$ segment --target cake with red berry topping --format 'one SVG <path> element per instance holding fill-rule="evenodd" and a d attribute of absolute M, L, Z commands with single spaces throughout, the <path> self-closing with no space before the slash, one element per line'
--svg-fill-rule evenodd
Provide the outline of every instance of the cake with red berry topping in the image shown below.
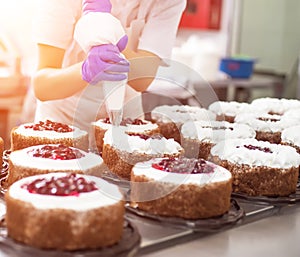
<path fill-rule="evenodd" d="M 210 111 L 206 109 L 195 106 L 179 105 L 163 105 L 154 108 L 151 113 L 151 121 L 159 125 L 160 132 L 164 137 L 169 138 L 174 138 L 174 140 L 180 143 L 181 141 L 181 136 L 180 131 L 182 124 L 188 121 L 194 121 L 203 120 L 210 121 L 216 119 L 216 115 Z"/>
<path fill-rule="evenodd" d="M 120 126 L 125 127 L 129 134 L 143 134 L 150 135 L 159 134 L 159 130 L 158 125 L 146 120 L 126 118 L 122 120 Z M 94 129 L 95 139 L 96 145 L 98 152 L 102 153 L 103 147 L 103 141 L 104 135 L 107 130 L 112 127 L 112 125 L 109 119 L 110 118 L 104 118 L 92 123 Z"/>
<path fill-rule="evenodd" d="M 182 145 L 185 151 L 185 156 L 193 158 L 202 158 L 207 160 L 210 154 L 211 148 L 218 142 L 232 138 L 237 138 L 241 139 L 246 138 L 255 138 L 256 134 L 255 130 L 249 126 L 244 124 L 231 123 L 224 121 L 197 121 L 195 122 L 190 122 L 184 123 L 181 129 L 182 139 Z"/>
<path fill-rule="evenodd" d="M 202 159 L 180 157 L 178 158 L 167 158 L 153 159 L 146 162 L 137 163 L 132 169 L 131 178 L 131 204 L 136 207 L 144 211 L 157 215 L 182 218 L 187 219 L 196 219 L 216 217 L 226 213 L 230 207 L 230 199 L 232 191 L 232 176 L 230 172 L 224 168 Z"/>
<path fill-rule="evenodd" d="M 217 143 L 211 150 L 211 161 L 227 169 L 232 173 L 233 179 L 233 192 L 243 193 L 252 196 L 286 196 L 296 191 L 298 179 L 300 159 L 298 154 L 295 149 L 289 146 L 280 145 L 258 140 L 254 139 L 245 139 L 241 140 L 237 139 L 230 139 Z"/>
<path fill-rule="evenodd" d="M 216 101 L 209 105 L 208 110 L 209 110 L 216 114 L 216 120 L 222 121 L 224 120 L 228 122 L 233 123 L 236 115 L 242 113 L 248 112 L 252 110 L 250 104 L 246 103 L 242 103 L 234 101 Z"/>
<path fill-rule="evenodd" d="M 50 144 L 63 144 L 67 146 L 75 147 L 83 150 L 88 151 L 89 144 L 88 133 L 76 127 L 71 126 L 61 123 L 47 120 L 45 121 L 41 121 L 37 123 L 29 123 L 23 124 L 13 129 L 11 133 L 11 146 L 13 151 L 35 145 Z"/>
<path fill-rule="evenodd" d="M 300 119 L 295 119 L 290 116 L 266 113 L 244 113 L 236 116 L 235 121 L 236 123 L 240 123 L 245 124 L 253 128 L 256 132 L 256 139 L 263 141 L 268 141 L 272 143 L 280 144 L 281 140 L 281 134 L 283 130 L 289 127 L 296 125 L 300 125 Z"/>
<path fill-rule="evenodd" d="M 103 160 L 111 172 L 122 178 L 129 180 L 130 179 L 131 167 L 138 162 L 145 161 L 154 158 L 171 156 L 176 157 L 184 154 L 183 148 L 173 139 L 167 139 L 159 135 L 155 135 L 151 136 L 143 134 L 131 134 L 121 127 L 113 127 L 105 132 L 104 138 L 103 155 L 102 153 Z"/>
<path fill-rule="evenodd" d="M 86 152 L 79 149 L 58 144 L 50 145 L 41 145 L 33 146 L 15 151 L 10 154 L 9 159 L 8 186 L 9 185 L 22 178 L 39 174 L 43 174 L 55 172 L 64 172 L 88 174 L 98 174 L 103 168 L 103 161 L 100 156 L 90 152 Z"/>
<path fill-rule="evenodd" d="M 124 206 L 123 197 L 117 186 L 95 177 L 76 174 L 57 173 L 28 177 L 14 183 L 8 190 L 5 196 L 6 204 L 6 221 L 8 236 L 17 241 L 36 248 L 67 250 L 95 249 L 113 245 L 117 243 L 121 238 L 123 233 L 124 215 Z"/>

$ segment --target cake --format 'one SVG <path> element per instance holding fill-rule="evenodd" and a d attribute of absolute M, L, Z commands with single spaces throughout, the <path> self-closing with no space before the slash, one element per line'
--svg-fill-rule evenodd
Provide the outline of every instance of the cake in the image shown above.
<path fill-rule="evenodd" d="M 50 144 L 63 144 L 67 146 L 72 146 L 83 150 L 88 151 L 89 144 L 88 133 L 76 127 L 61 123 L 56 122 L 49 120 L 41 121 L 37 123 L 29 123 L 23 124 L 13 129 L 11 133 L 11 147 L 13 151 L 25 148 L 31 146 L 35 145 Z"/>
<path fill-rule="evenodd" d="M 209 110 L 215 114 L 216 114 L 216 120 L 222 121 L 224 120 L 228 122 L 233 123 L 236 115 L 242 113 L 249 112 L 251 109 L 250 104 L 246 103 L 242 103 L 234 101 L 216 101 L 209 105 L 208 110 Z"/>
<path fill-rule="evenodd" d="M 10 154 L 9 159 L 8 186 L 9 185 L 22 178 L 35 175 L 56 172 L 63 172 L 93 174 L 101 173 L 103 161 L 102 158 L 98 155 L 75 148 L 57 144 L 53 145 L 41 145 L 33 146 L 15 151 Z"/>
<path fill-rule="evenodd" d="M 286 196 L 296 191 L 299 169 L 300 160 L 299 155 L 293 147 L 275 144 L 254 139 L 229 139 L 216 144 L 211 150 L 211 155 L 210 160 L 215 163 L 227 169 L 232 173 L 233 179 L 233 191 L 236 192 L 252 196 Z"/>
<path fill-rule="evenodd" d="M 251 108 L 252 108 L 262 113 L 266 113 L 273 114 L 282 115 L 286 112 L 292 109 L 299 108 L 300 108 L 300 101 L 296 99 L 289 99 L 281 98 L 283 99 L 276 98 L 264 97 L 262 98 L 254 99 L 251 103 Z"/>
<path fill-rule="evenodd" d="M 104 142 L 102 158 L 105 163 L 111 172 L 124 179 L 129 180 L 133 165 L 139 162 L 148 160 L 152 158 L 166 157 L 168 156 L 177 157 L 184 154 L 183 148 L 173 139 L 167 139 L 159 135 L 150 136 L 143 134 L 129 134 L 121 127 L 114 127 L 106 131 L 104 138 Z"/>
<path fill-rule="evenodd" d="M 6 221 L 8 236 L 18 242 L 34 247 L 46 249 L 70 250 L 91 249 L 100 248 L 116 244 L 121 238 L 123 233 L 124 213 L 124 206 L 123 197 L 117 186 L 110 184 L 102 179 L 78 174 L 57 173 L 33 176 L 22 179 L 10 186 L 5 196 L 6 204 Z"/>
<path fill-rule="evenodd" d="M 160 132 L 164 137 L 169 138 L 174 138 L 174 140 L 180 143 L 181 139 L 180 131 L 182 124 L 188 121 L 192 121 L 205 120 L 210 121 L 216 119 L 216 115 L 210 111 L 206 109 L 195 106 L 181 105 L 163 105 L 154 108 L 151 113 L 151 121 L 159 125 Z"/>
<path fill-rule="evenodd" d="M 202 158 L 207 160 L 210 154 L 210 151 L 213 146 L 220 141 L 234 138 L 238 139 L 249 138 L 255 138 L 256 134 L 254 130 L 250 126 L 243 124 L 231 123 L 224 121 L 197 121 L 195 122 L 190 122 L 184 123 L 181 129 L 182 141 L 182 145 L 185 151 L 185 156 L 192 158 Z"/>
<path fill-rule="evenodd" d="M 299 133 L 300 129 L 300 125 L 297 126 L 293 126 L 289 128 L 287 128 L 282 131 L 281 138 L 281 144 L 286 145 L 293 146 L 300 155 L 300 135 Z M 300 159 L 300 156 L 299 157 Z"/>
<path fill-rule="evenodd" d="M 148 161 L 135 164 L 132 169 L 131 178 L 131 204 L 139 209 L 152 214 L 169 217 L 177 217 L 185 219 L 197 219 L 217 217 L 228 212 L 230 205 L 230 199 L 232 191 L 232 177 L 230 172 L 224 168 L 202 159 L 180 157 L 178 158 L 171 158 L 153 159 Z"/>
<path fill-rule="evenodd" d="M 126 131 L 131 134 L 143 134 L 150 135 L 159 134 L 159 130 L 158 125 L 146 120 L 126 118 L 127 119 L 123 119 L 120 125 L 126 128 Z M 109 119 L 110 118 L 104 118 L 92 123 L 94 130 L 96 146 L 99 153 L 102 153 L 103 149 L 103 141 L 104 135 L 107 130 L 112 127 L 111 123 Z"/>
<path fill-rule="evenodd" d="M 4 142 L 2 138 L 0 136 L 0 165 L 2 166 L 0 166 L 2 169 L 3 158 L 4 146 Z"/>
<path fill-rule="evenodd" d="M 278 144 L 281 142 L 281 133 L 284 129 L 298 124 L 300 125 L 300 119 L 295 119 L 287 115 L 282 115 L 266 113 L 244 113 L 236 116 L 235 121 L 237 123 L 242 123 L 248 125 L 253 128 L 256 132 L 256 139 L 258 140 L 267 141 Z"/>

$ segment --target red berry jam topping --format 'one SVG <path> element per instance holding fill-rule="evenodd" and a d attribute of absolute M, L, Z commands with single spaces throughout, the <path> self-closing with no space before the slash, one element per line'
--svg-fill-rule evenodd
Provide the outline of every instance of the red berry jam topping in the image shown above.
<path fill-rule="evenodd" d="M 188 174 L 196 174 L 209 173 L 213 173 L 214 171 L 214 166 L 213 166 L 204 160 L 200 159 L 180 157 L 181 158 L 173 158 L 163 159 L 157 163 L 153 163 L 152 166 L 153 168 L 167 172 L 175 173 Z"/>
<path fill-rule="evenodd" d="M 74 129 L 65 124 L 59 123 L 60 122 L 55 122 L 48 120 L 44 121 L 46 122 L 41 121 L 38 123 L 32 125 L 28 125 L 24 127 L 27 129 L 32 129 L 36 131 L 53 131 L 61 133 L 71 132 L 75 130 Z"/>
<path fill-rule="evenodd" d="M 129 136 L 137 136 L 144 140 L 153 139 L 161 139 L 162 137 L 162 135 L 158 134 L 150 135 L 135 133 L 128 133 Z"/>
<path fill-rule="evenodd" d="M 280 121 L 280 119 L 274 118 L 267 118 L 261 117 L 259 118 L 258 119 L 258 120 L 268 122 L 268 121 L 272 122 L 276 122 Z"/>
<path fill-rule="evenodd" d="M 120 124 L 120 125 L 124 126 L 129 125 L 143 125 L 147 124 L 147 123 L 139 119 L 137 119 L 125 118 L 127 119 L 123 119 Z M 110 119 L 108 118 L 104 118 L 102 122 L 107 124 L 111 124 Z"/>
<path fill-rule="evenodd" d="M 73 173 L 62 177 L 41 178 L 33 181 L 31 183 L 22 185 L 21 187 L 28 190 L 29 193 L 46 195 L 61 196 L 79 196 L 80 192 L 81 193 L 91 192 L 99 189 L 93 181 L 88 181 L 84 178 Z"/>
<path fill-rule="evenodd" d="M 266 147 L 262 147 L 250 145 L 244 145 L 242 146 L 250 150 L 257 150 L 267 153 L 273 153 L 270 148 Z M 237 148 L 240 148 L 240 146 L 237 146 Z"/>
<path fill-rule="evenodd" d="M 28 154 L 29 154 L 34 157 L 44 158 L 56 160 L 67 160 L 78 159 L 85 156 L 84 155 L 84 154 L 77 149 L 68 147 L 64 145 L 60 144 L 58 145 L 47 145 L 40 147 L 42 148 L 37 148 L 29 151 Z"/>

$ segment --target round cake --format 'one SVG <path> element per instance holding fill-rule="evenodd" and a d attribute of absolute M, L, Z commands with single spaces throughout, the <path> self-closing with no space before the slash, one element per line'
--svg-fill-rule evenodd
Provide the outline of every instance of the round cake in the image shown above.
<path fill-rule="evenodd" d="M 53 173 L 28 177 L 18 181 L 9 188 L 5 196 L 6 204 L 6 221 L 8 236 L 19 242 L 38 248 L 66 250 L 93 249 L 114 245 L 121 239 L 123 233 L 124 213 L 124 206 L 123 197 L 117 186 L 110 184 L 102 179 L 89 176 L 85 176 L 77 174 Z"/>
<path fill-rule="evenodd" d="M 128 134 L 125 129 L 118 127 L 114 127 L 106 131 L 104 138 L 104 144 L 102 157 L 105 163 L 111 172 L 122 178 L 129 180 L 132 167 L 138 162 L 145 161 L 154 158 L 165 157 L 170 156 L 177 157 L 184 154 L 183 148 L 173 139 L 167 139 L 159 135 L 155 135 L 151 136 L 143 134 Z"/>
<path fill-rule="evenodd" d="M 243 113 L 245 114 L 240 114 L 236 116 L 235 121 L 237 123 L 242 123 L 248 125 L 253 128 L 256 132 L 256 139 L 258 140 L 267 141 L 278 144 L 281 142 L 281 134 L 283 130 L 287 128 L 299 124 L 300 126 L 300 118 L 298 120 L 286 115 L 282 115 L 265 113 Z"/>
<path fill-rule="evenodd" d="M 252 101 L 250 105 L 253 109 L 258 111 L 262 113 L 266 113 L 273 114 L 282 115 L 287 111 L 296 108 L 300 108 L 300 101 L 295 99 L 288 99 L 282 98 L 282 99 L 266 97 L 262 97 L 264 98 L 259 98 Z"/>
<path fill-rule="evenodd" d="M 268 196 L 286 196 L 296 191 L 298 179 L 300 159 L 298 154 L 295 149 L 289 146 L 279 145 L 253 139 L 245 139 L 241 140 L 237 139 L 231 139 L 220 142 L 211 149 L 211 161 L 227 169 L 232 173 L 233 179 L 233 191 L 236 192 L 244 193 L 251 196 L 257 196 L 261 195 Z"/>
<path fill-rule="evenodd" d="M 294 126 L 283 130 L 281 136 L 281 144 L 286 145 L 293 146 L 300 155 L 300 132 L 299 134 L 300 129 L 300 125 L 296 126 Z M 299 157 L 300 159 L 300 156 Z"/>
<path fill-rule="evenodd" d="M 243 124 L 231 123 L 224 121 L 198 121 L 194 122 L 188 122 L 184 124 L 181 129 L 182 141 L 182 145 L 185 151 L 185 156 L 192 158 L 202 158 L 207 160 L 210 154 L 210 151 L 213 146 L 220 141 L 234 138 L 237 139 L 251 138 L 255 138 L 256 132 L 250 126 Z"/>
<path fill-rule="evenodd" d="M 11 152 L 9 159 L 8 185 L 9 185 L 22 178 L 35 175 L 56 172 L 69 172 L 73 173 L 96 174 L 100 172 L 103 168 L 102 166 L 103 162 L 102 158 L 98 155 L 75 148 L 57 144 L 58 145 L 38 145 Z"/>
<path fill-rule="evenodd" d="M 67 146 L 72 146 L 83 150 L 88 152 L 89 144 L 88 133 L 75 127 L 69 125 L 48 120 L 44 121 L 40 121 L 39 123 L 31 123 L 23 124 L 18 127 L 14 128 L 11 133 L 11 147 L 13 151 L 25 148 L 31 146 L 35 145 L 52 144 L 63 144 Z"/>
<path fill-rule="evenodd" d="M 230 199 L 232 191 L 232 178 L 231 173 L 227 170 L 210 162 L 200 159 L 182 157 L 178 158 L 171 158 L 153 159 L 146 162 L 137 163 L 132 169 L 131 178 L 131 200 L 133 205 L 142 210 L 157 215 L 173 217 L 178 217 L 186 219 L 194 219 L 207 218 L 219 216 L 227 212 L 230 207 Z"/>
<path fill-rule="evenodd" d="M 210 111 L 206 109 L 195 106 L 181 105 L 163 105 L 154 108 L 151 113 L 151 121 L 159 125 L 160 132 L 164 137 L 169 138 L 174 138 L 174 140 L 180 143 L 181 139 L 180 131 L 182 124 L 188 121 L 194 121 L 203 120 L 210 121 L 216 119 L 216 115 Z"/>
<path fill-rule="evenodd" d="M 120 126 L 124 127 L 128 133 L 133 134 L 143 134 L 150 135 L 159 134 L 159 130 L 158 125 L 146 120 L 126 118 L 122 120 Z M 108 117 L 104 119 L 101 119 L 93 123 L 92 124 L 92 125 L 94 129 L 95 139 L 96 145 L 98 152 L 102 154 L 103 148 L 103 141 L 104 135 L 107 130 L 112 127 L 111 123 Z"/>
<path fill-rule="evenodd" d="M 228 101 L 230 102 L 224 101 L 216 101 L 209 105 L 208 110 L 209 110 L 215 114 L 216 114 L 216 120 L 222 121 L 224 120 L 228 122 L 233 123 L 236 116 L 237 115 L 241 113 L 250 112 L 251 108 L 250 104 L 246 103 L 242 103 L 234 101 Z"/>

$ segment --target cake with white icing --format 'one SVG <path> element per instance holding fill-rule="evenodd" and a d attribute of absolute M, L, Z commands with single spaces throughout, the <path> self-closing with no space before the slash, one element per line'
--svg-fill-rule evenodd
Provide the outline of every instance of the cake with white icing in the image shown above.
<path fill-rule="evenodd" d="M 113 127 L 107 131 L 104 136 L 104 142 L 102 158 L 109 169 L 119 177 L 129 180 L 130 179 L 131 167 L 138 162 L 145 161 L 154 158 L 171 156 L 176 157 L 184 154 L 183 148 L 173 139 L 167 139 L 159 135 L 150 136 L 143 134 L 128 134 L 124 128 L 120 127 Z"/>
<path fill-rule="evenodd" d="M 126 118 L 121 121 L 120 127 L 121 126 L 125 128 L 128 133 L 133 134 L 143 134 L 150 135 L 159 134 L 159 130 L 158 125 L 146 120 L 140 119 L 136 119 Z M 112 127 L 112 125 L 109 119 L 110 118 L 104 118 L 92 123 L 93 129 L 94 127 L 94 132 L 96 145 L 98 152 L 102 154 L 103 148 L 103 141 L 104 135 L 107 130 Z"/>
<path fill-rule="evenodd" d="M 256 132 L 256 140 L 268 141 L 272 143 L 277 143 L 278 145 L 281 141 L 281 134 L 283 130 L 289 127 L 300 124 L 300 119 L 295 119 L 290 116 L 266 113 L 250 113 L 246 114 L 240 114 L 236 116 L 235 121 L 237 123 L 242 123 L 248 125 L 253 128 Z"/>
<path fill-rule="evenodd" d="M 282 131 L 281 138 L 281 144 L 288 145 L 294 147 L 300 155 L 300 132 L 299 134 L 300 129 L 300 125 L 296 125 L 298 126 L 293 126 L 285 129 Z M 300 156 L 299 157 L 300 159 Z"/>
<path fill-rule="evenodd" d="M 246 103 L 242 103 L 234 101 L 216 101 L 209 105 L 208 110 L 216 114 L 216 120 L 222 121 L 224 120 L 228 122 L 233 123 L 236 116 L 237 115 L 241 113 L 250 112 L 251 108 L 250 104 Z"/>
<path fill-rule="evenodd" d="M 180 157 L 178 158 L 167 158 L 153 159 L 146 162 L 137 163 L 132 169 L 131 178 L 131 204 L 136 207 L 147 212 L 157 215 L 173 217 L 178 217 L 186 219 L 194 219 L 207 218 L 219 216 L 227 212 L 230 207 L 230 198 L 232 191 L 232 176 L 230 172 L 224 168 L 202 159 Z"/>
<path fill-rule="evenodd" d="M 76 174 L 57 173 L 28 177 L 14 183 L 8 190 L 5 196 L 6 204 L 6 221 L 8 236 L 17 241 L 30 246 L 47 249 L 70 250 L 95 249 L 113 245 L 117 243 L 121 238 L 123 233 L 124 213 L 124 206 L 123 197 L 117 186 L 110 184 L 102 179 L 93 177 Z"/>
<path fill-rule="evenodd" d="M 151 112 L 151 120 L 159 126 L 160 132 L 164 137 L 169 138 L 174 138 L 177 142 L 181 143 L 181 138 L 180 131 L 182 124 L 188 121 L 194 121 L 203 120 L 210 121 L 216 119 L 216 115 L 207 109 L 195 106 L 181 105 L 163 105 L 154 108 Z"/>
<path fill-rule="evenodd" d="M 61 123 L 49 120 L 45 120 L 37 123 L 29 123 L 23 124 L 15 128 L 11 132 L 11 146 L 13 151 L 25 148 L 31 146 L 35 145 L 50 144 L 63 144 L 67 146 L 75 147 L 83 150 L 88 152 L 89 144 L 88 133 L 76 127 Z"/>
<path fill-rule="evenodd" d="M 88 174 L 96 174 L 102 171 L 103 159 L 98 155 L 75 148 L 62 145 L 50 145 L 41 145 L 33 146 L 15 151 L 10 154 L 9 159 L 8 186 L 9 185 L 22 178 L 35 175 L 56 172 L 64 172 Z"/>
<path fill-rule="evenodd" d="M 184 123 L 181 129 L 182 141 L 182 145 L 185 151 L 185 156 L 192 158 L 202 158 L 207 160 L 210 154 L 210 151 L 213 146 L 220 141 L 234 138 L 236 139 L 255 138 L 256 132 L 250 126 L 243 124 L 231 123 L 224 121 L 197 121 L 195 122 L 190 122 Z"/>
<path fill-rule="evenodd" d="M 264 97 L 262 98 L 254 99 L 250 104 L 253 109 L 258 111 L 262 113 L 266 113 L 273 114 L 282 115 L 286 112 L 292 109 L 296 108 L 300 108 L 300 101 L 296 99 L 289 99 L 281 98 L 283 99 L 276 98 Z"/>
<path fill-rule="evenodd" d="M 295 149 L 289 146 L 280 145 L 258 140 L 254 139 L 247 139 L 239 140 L 232 139 L 223 141 L 215 145 L 211 150 L 211 156 L 210 160 L 219 165 L 229 170 L 233 176 L 233 191 L 244 193 L 248 195 L 255 196 L 261 195 L 268 196 L 286 196 L 296 191 L 297 183 L 298 179 L 300 159 L 298 154 Z"/>

